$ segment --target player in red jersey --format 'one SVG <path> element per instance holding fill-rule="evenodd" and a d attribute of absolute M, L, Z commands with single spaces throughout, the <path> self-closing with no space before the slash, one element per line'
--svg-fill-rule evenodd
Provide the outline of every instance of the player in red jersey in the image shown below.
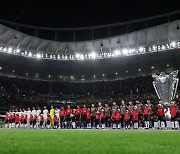
<path fill-rule="evenodd" d="M 7 112 L 4 119 L 5 124 L 5 128 L 8 128 L 9 122 L 9 113 Z"/>
<path fill-rule="evenodd" d="M 24 115 L 24 121 L 23 119 L 24 127 L 27 128 L 27 115 Z"/>
<path fill-rule="evenodd" d="M 11 127 L 11 128 L 15 128 L 15 114 L 13 110 L 10 115 Z"/>
<path fill-rule="evenodd" d="M 4 118 L 4 119 L 5 126 L 3 127 L 8 128 L 9 124 L 9 113 L 7 112 Z"/>
<path fill-rule="evenodd" d="M 66 111 L 63 106 L 62 108 L 61 106 L 60 115 L 60 126 L 61 128 L 65 128 L 65 123 L 64 125 L 66 115 Z"/>
<path fill-rule="evenodd" d="M 175 102 L 173 101 L 171 102 L 170 111 L 171 119 L 172 129 L 177 129 L 176 121 L 177 119 L 177 113 L 178 111 L 176 105 L 175 107 Z"/>
<path fill-rule="evenodd" d="M 71 118 L 72 110 L 70 106 L 71 105 L 68 105 L 66 111 L 66 118 L 67 124 L 66 128 L 71 128 Z"/>
<path fill-rule="evenodd" d="M 33 115 L 31 113 L 29 119 L 30 124 L 30 128 L 33 128 L 33 120 L 34 122 Z"/>
<path fill-rule="evenodd" d="M 138 116 L 138 112 L 139 114 L 137 107 L 138 106 L 134 106 L 133 113 L 132 111 L 133 123 L 134 129 L 138 129 L 138 118 L 139 120 Z"/>
<path fill-rule="evenodd" d="M 15 127 L 18 128 L 19 128 L 20 121 L 20 117 L 19 117 L 18 113 L 16 113 L 15 118 Z"/>
<path fill-rule="evenodd" d="M 23 128 L 24 126 L 24 115 L 22 113 L 19 118 L 20 122 L 20 128 Z"/>
<path fill-rule="evenodd" d="M 57 129 L 58 128 L 58 124 L 59 122 L 57 116 L 55 114 L 54 119 L 54 128 Z"/>
<path fill-rule="evenodd" d="M 120 125 L 122 116 L 121 115 L 121 110 L 119 108 L 116 112 L 116 126 L 119 130 L 121 127 Z"/>
<path fill-rule="evenodd" d="M 111 120 L 112 128 L 115 129 L 116 129 L 116 110 L 114 109 L 112 109 Z"/>
<path fill-rule="evenodd" d="M 124 115 L 125 126 L 125 130 L 126 129 L 130 128 L 130 115 L 128 110 L 127 109 Z"/>
<path fill-rule="evenodd" d="M 163 108 L 162 104 L 158 104 L 157 114 L 158 118 L 158 129 L 162 129 L 162 123 L 164 120 L 164 114 L 165 116 L 164 111 L 164 106 Z"/>
<path fill-rule="evenodd" d="M 149 125 L 150 115 L 150 111 L 147 104 L 146 104 L 144 109 L 143 112 L 143 119 L 145 124 L 145 128 L 148 129 L 149 129 Z"/>
<path fill-rule="evenodd" d="M 100 118 L 99 110 L 98 112 L 97 110 L 95 117 L 95 123 L 97 130 L 99 128 Z"/>
<path fill-rule="evenodd" d="M 37 126 L 37 115 L 35 114 L 33 118 L 33 128 L 36 128 Z"/>
<path fill-rule="evenodd" d="M 78 128 L 80 128 L 81 122 L 81 111 L 82 113 L 80 106 L 78 105 L 75 112 L 76 126 Z"/>
<path fill-rule="evenodd" d="M 101 128 L 104 129 L 105 127 L 105 116 L 104 109 L 102 109 L 100 114 Z"/>
<path fill-rule="evenodd" d="M 41 114 L 40 119 L 40 125 L 42 130 L 43 128 L 44 124 L 43 126 L 44 122 L 44 119 L 43 114 Z"/>
<path fill-rule="evenodd" d="M 83 107 L 81 111 L 81 121 L 83 125 L 84 128 L 86 128 L 86 116 L 87 110 L 86 105 L 83 105 Z"/>
<path fill-rule="evenodd" d="M 87 128 L 91 128 L 91 120 L 90 122 L 91 118 L 91 114 L 90 109 L 89 107 L 87 110 L 86 116 L 86 120 Z"/>

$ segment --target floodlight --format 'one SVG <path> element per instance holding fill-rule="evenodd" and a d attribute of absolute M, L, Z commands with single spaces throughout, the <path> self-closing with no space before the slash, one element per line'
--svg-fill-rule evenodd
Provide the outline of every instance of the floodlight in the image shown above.
<path fill-rule="evenodd" d="M 40 56 L 42 55 L 38 54 L 35 56 L 39 59 L 42 57 Z"/>
<path fill-rule="evenodd" d="M 141 46 L 138 50 L 142 53 L 144 50 L 143 46 L 142 48 Z"/>
<path fill-rule="evenodd" d="M 122 52 L 124 55 L 128 55 L 128 50 L 127 49 L 123 49 Z"/>
<path fill-rule="evenodd" d="M 5 53 L 7 50 L 6 46 L 3 50 Z"/>
<path fill-rule="evenodd" d="M 171 42 L 171 46 L 174 47 L 176 46 L 176 43 L 175 42 Z"/>
<path fill-rule="evenodd" d="M 166 48 L 163 44 L 161 47 L 162 50 L 165 50 Z"/>
<path fill-rule="evenodd" d="M 95 59 L 96 57 L 96 53 L 94 52 L 93 51 L 90 55 L 92 59 Z"/>
<path fill-rule="evenodd" d="M 114 52 L 114 53 L 116 56 L 120 55 L 121 51 L 120 53 L 120 50 L 116 49 Z"/>
<path fill-rule="evenodd" d="M 16 53 L 20 53 L 20 49 L 18 49 L 17 48 Z"/>
<path fill-rule="evenodd" d="M 80 54 L 77 53 L 76 56 L 77 60 L 78 59 L 80 58 Z"/>
<path fill-rule="evenodd" d="M 80 55 L 80 59 L 83 60 L 84 59 L 84 55 Z"/>
<path fill-rule="evenodd" d="M 12 47 L 8 48 L 8 53 L 12 53 L 12 48 L 10 48 Z"/>

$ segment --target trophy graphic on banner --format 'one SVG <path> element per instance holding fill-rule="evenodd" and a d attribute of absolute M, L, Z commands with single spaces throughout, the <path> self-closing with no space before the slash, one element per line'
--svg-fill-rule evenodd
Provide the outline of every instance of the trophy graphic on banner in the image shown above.
<path fill-rule="evenodd" d="M 177 90 L 179 79 L 178 77 L 177 79 L 178 71 L 178 70 L 171 72 L 170 74 L 166 74 L 163 72 L 160 73 L 160 75 L 152 75 L 153 79 L 154 79 L 153 84 L 154 88 L 159 99 L 161 99 L 163 103 L 166 107 L 168 110 L 165 115 L 166 118 L 170 118 L 170 114 L 169 107 L 171 102 L 175 97 L 176 92 Z"/>

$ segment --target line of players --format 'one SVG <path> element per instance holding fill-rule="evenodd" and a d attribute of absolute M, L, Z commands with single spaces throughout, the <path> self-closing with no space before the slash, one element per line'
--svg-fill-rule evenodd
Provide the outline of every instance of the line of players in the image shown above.
<path fill-rule="evenodd" d="M 103 128 L 101 129 L 108 128 L 112 128 L 117 129 L 123 128 L 127 129 L 131 127 L 135 129 L 142 127 L 148 129 L 153 126 L 153 118 L 155 115 L 158 119 L 158 128 L 162 129 L 162 125 L 164 122 L 164 117 L 166 111 L 161 100 L 160 100 L 155 114 L 153 110 L 154 106 L 147 99 L 147 104 L 144 105 L 137 100 L 135 106 L 130 101 L 128 107 L 122 99 L 120 107 L 114 101 L 111 107 L 106 103 L 104 107 L 100 102 L 96 108 L 94 104 L 88 109 L 84 104 L 82 108 L 78 106 L 74 110 L 68 104 L 67 108 L 61 107 L 61 109 L 56 108 L 54 109 L 52 105 L 49 113 L 45 105 L 43 111 L 38 107 L 37 111 L 33 106 L 32 112 L 29 107 L 27 110 L 23 109 L 22 111 L 21 109 L 14 111 L 9 111 L 6 115 L 4 120 L 5 122 L 5 128 L 63 128 Z M 173 100 L 171 103 L 170 110 L 172 129 L 177 129 L 176 120 L 177 120 L 178 108 Z"/>

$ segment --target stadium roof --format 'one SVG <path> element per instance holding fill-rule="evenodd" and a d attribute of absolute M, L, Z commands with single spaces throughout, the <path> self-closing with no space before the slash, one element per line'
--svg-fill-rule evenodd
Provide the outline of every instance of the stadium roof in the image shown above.
<path fill-rule="evenodd" d="M 147 74 L 164 70 L 179 69 L 179 53 L 175 51 L 180 49 L 177 43 L 174 48 L 166 48 L 161 52 L 150 52 L 149 47 L 155 46 L 159 48 L 158 46 L 164 45 L 163 47 L 174 42 L 176 43 L 180 41 L 180 32 L 179 28 L 180 24 L 180 11 L 176 11 L 176 12 L 145 19 L 109 25 L 94 27 L 66 29 L 55 29 L 39 27 L 36 27 L 9 22 L 1 19 L 0 32 L 0 46 L 3 47 L 0 58 L 0 62 L 1 74 L 12 75 L 35 78 L 44 79 L 75 81 L 108 80 Z M 104 53 L 109 53 L 113 54 L 118 49 L 122 54 L 124 50 L 130 51 L 134 48 L 136 52 L 141 47 L 147 50 L 141 54 L 137 54 L 130 56 L 125 55 L 105 58 L 87 60 L 83 58 L 85 60 L 80 60 L 76 58 L 76 54 L 87 55 L 93 52 L 99 56 Z M 46 54 L 54 56 L 61 55 L 71 55 L 75 58 L 72 60 L 65 59 L 61 60 L 53 59 L 41 59 L 41 54 L 46 55 Z M 73 41 L 63 41 L 64 38 L 62 34 L 59 41 L 58 39 L 59 34 L 67 33 L 65 32 L 73 32 Z M 77 36 L 83 31 L 90 32 L 91 39 L 86 38 L 84 41 L 79 40 Z M 42 39 L 40 34 L 47 34 L 47 31 L 53 31 L 54 40 L 46 39 Z M 25 29 L 31 29 L 39 35 L 34 36 L 21 32 Z M 19 54 L 7 54 L 12 52 L 11 49 L 20 50 L 23 56 Z M 30 52 L 34 56 L 28 56 Z M 26 57 L 24 55 L 28 53 Z M 125 28 L 123 32 L 123 27 Z"/>

